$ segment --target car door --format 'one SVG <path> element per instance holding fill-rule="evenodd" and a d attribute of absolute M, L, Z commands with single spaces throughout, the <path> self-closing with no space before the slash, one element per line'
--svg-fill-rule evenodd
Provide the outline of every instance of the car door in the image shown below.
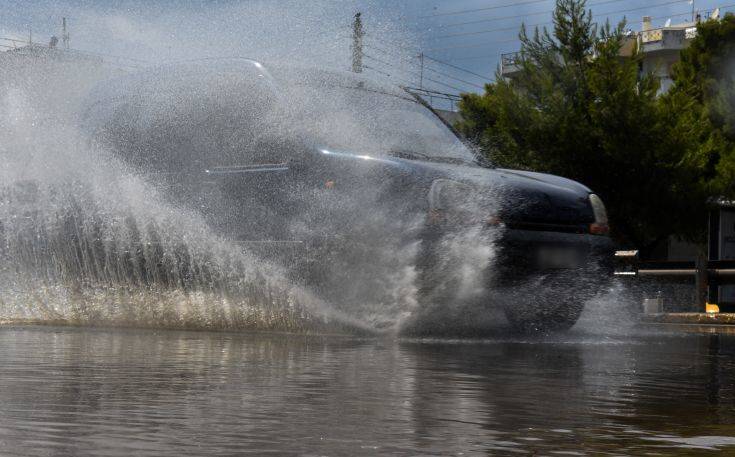
<path fill-rule="evenodd" d="M 211 154 L 199 176 L 208 219 L 218 232 L 232 240 L 245 243 L 276 241 L 294 241 L 291 232 L 291 222 L 297 210 L 298 190 L 300 183 L 298 169 L 300 151 L 291 143 L 281 138 L 267 136 L 246 145 L 234 155 L 222 152 Z"/>

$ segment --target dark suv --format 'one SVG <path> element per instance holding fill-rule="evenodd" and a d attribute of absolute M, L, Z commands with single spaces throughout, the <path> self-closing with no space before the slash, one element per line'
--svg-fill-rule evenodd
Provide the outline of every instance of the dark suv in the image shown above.
<path fill-rule="evenodd" d="M 248 59 L 211 59 L 166 66 L 105 82 L 94 91 L 84 111 L 84 122 L 97 140 L 114 149 L 131 166 L 166 183 L 171 199 L 199 210 L 219 234 L 237 241 L 267 243 L 299 241 L 311 246 L 309 284 L 334 300 L 342 300 L 336 290 L 372 275 L 369 261 L 335 285 L 328 282 L 389 240 L 399 240 L 395 246 L 414 246 L 420 306 L 435 309 L 468 299 L 503 308 L 511 323 L 523 328 L 564 329 L 576 323 L 585 301 L 598 292 L 609 272 L 612 248 L 604 205 L 588 188 L 574 181 L 545 174 L 499 169 L 475 153 L 428 105 L 405 89 L 349 73 L 277 65 L 267 66 Z M 358 254 L 349 250 L 365 239 L 369 247 Z"/>

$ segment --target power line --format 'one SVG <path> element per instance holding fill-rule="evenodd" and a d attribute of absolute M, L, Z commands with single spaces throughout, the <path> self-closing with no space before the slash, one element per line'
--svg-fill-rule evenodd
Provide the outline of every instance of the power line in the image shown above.
<path fill-rule="evenodd" d="M 446 35 L 437 36 L 436 39 L 442 39 L 476 35 L 499 32 L 517 30 L 520 26 L 526 24 L 521 24 L 503 28 L 498 28 L 490 30 L 486 30 L 470 32 L 466 32 Z M 526 27 L 534 27 L 553 24 L 553 22 L 547 21 L 546 22 L 531 24 L 526 25 Z"/>
<path fill-rule="evenodd" d="M 494 41 L 490 42 L 485 42 L 477 44 L 465 45 L 460 45 L 452 46 L 437 48 L 430 48 L 426 51 L 441 51 L 459 49 L 473 48 L 480 47 L 484 47 L 489 45 L 496 44 L 511 43 L 519 41 L 518 37 L 511 39 Z"/>
<path fill-rule="evenodd" d="M 513 3 L 488 7 L 473 9 L 457 11 L 453 12 L 439 13 L 433 15 L 421 16 L 419 18 L 427 18 L 445 16 L 463 14 L 474 12 L 493 10 L 500 9 L 508 7 L 516 6 L 521 6 L 531 4 L 536 4 L 546 2 L 551 0 L 530 0 L 522 2 L 515 2 Z"/>
<path fill-rule="evenodd" d="M 397 56 L 400 51 L 396 49 L 402 49 L 413 55 L 418 55 L 420 52 L 420 48 L 413 46 L 400 45 L 400 44 L 393 42 L 389 42 L 385 40 L 378 38 L 371 34 L 366 34 L 366 38 L 367 37 L 374 40 L 382 46 L 388 49 L 392 49 L 393 54 Z M 382 49 L 381 51 L 388 54 L 392 53 Z"/>
<path fill-rule="evenodd" d="M 469 57 L 450 58 L 450 60 L 457 61 L 472 60 L 489 59 L 493 59 L 498 57 L 497 53 L 492 55 L 475 56 Z"/>
<path fill-rule="evenodd" d="M 382 64 L 390 66 L 395 68 L 395 65 L 386 61 L 372 56 L 367 54 L 365 54 L 366 57 L 375 61 Z"/>
<path fill-rule="evenodd" d="M 599 15 L 609 19 L 610 15 L 619 14 L 681 3 L 684 0 L 676 0 L 642 7 L 630 8 L 602 13 Z M 486 46 L 490 44 L 518 42 L 518 38 L 506 40 L 497 40 L 480 44 L 455 46 L 429 49 L 435 51 Z M 544 0 L 540 0 L 506 5 L 498 5 L 493 7 L 449 13 L 443 13 L 428 17 L 442 16 L 469 12 L 482 11 L 526 4 L 539 3 Z M 493 81 L 486 77 L 452 64 L 424 55 L 424 58 L 489 81 Z M 452 24 L 446 26 L 458 26 L 521 17 L 525 15 L 511 16 Z M 479 89 L 478 85 L 439 71 L 431 67 L 423 67 L 428 70 Z M 497 31 L 518 29 L 519 25 L 511 28 L 507 28 L 438 37 L 443 38 L 458 36 L 472 35 Z M 471 60 L 492 58 L 496 55 L 478 56 L 450 59 L 448 60 Z M 461 89 L 430 78 L 425 78 L 426 80 L 461 92 Z M 690 15 L 691 11 L 681 13 L 672 14 L 652 18 L 659 19 Z M 388 55 L 399 56 L 395 53 L 379 47 L 369 45 L 375 50 Z M 592 6 L 615 3 L 623 0 L 606 0 L 588 5 Z M 395 68 L 392 64 L 368 55 L 367 57 L 390 67 Z M 553 24 L 553 22 L 540 23 L 528 25 L 528 27 L 535 27 Z M 372 70 L 390 77 L 394 76 L 371 67 Z M 524 16 L 552 13 L 554 11 L 547 11 L 542 13 L 531 13 Z M 414 73 L 404 70 L 400 70 L 415 77 L 419 77 Z M 735 5 L 720 5 L 720 9 L 728 8 Z M 400 57 L 400 61 L 412 63 L 404 57 Z M 392 46 L 380 40 L 375 39 L 388 46 Z M 408 47 L 400 46 L 404 49 L 409 49 Z"/>
<path fill-rule="evenodd" d="M 431 71 L 435 73 L 446 77 L 457 81 L 468 85 L 479 89 L 483 89 L 484 87 L 479 85 L 450 75 L 427 66 L 425 66 L 424 69 Z"/>
<path fill-rule="evenodd" d="M 441 25 L 441 27 L 448 27 L 468 25 L 502 20 L 512 19 L 536 15 L 541 15 L 554 13 L 555 10 L 546 10 L 548 11 L 526 13 L 524 14 L 500 17 L 490 18 L 470 21 L 458 23 L 454 23 Z M 591 7 L 605 4 L 621 2 L 627 0 L 607 0 L 598 2 L 586 5 L 587 7 Z"/>
<path fill-rule="evenodd" d="M 416 82 L 412 81 L 394 75 L 368 65 L 363 64 L 365 65 L 362 66 L 366 69 L 370 70 L 387 77 L 392 79 L 396 79 L 404 82 L 409 84 L 410 85 L 414 85 L 415 83 Z"/>
<path fill-rule="evenodd" d="M 529 0 L 522 2 L 517 2 L 480 8 L 463 10 L 451 12 L 432 14 L 434 15 L 419 16 L 419 18 L 429 18 L 463 14 L 494 10 L 510 7 L 524 6 L 525 5 L 542 3 L 548 0 Z M 605 0 L 588 4 L 585 6 L 590 7 L 605 4 L 613 3 L 626 0 Z M 538 13 L 529 13 L 533 15 Z"/>
<path fill-rule="evenodd" d="M 428 56 L 424 53 L 424 58 L 435 62 L 455 69 L 480 78 L 486 80 L 491 80 L 491 79 L 479 74 L 463 68 L 435 58 Z"/>
<path fill-rule="evenodd" d="M 448 78 L 468 85 L 482 90 L 484 87 L 473 82 L 465 80 L 438 70 L 430 66 L 424 65 L 423 69 L 430 71 Z M 487 81 L 492 82 L 493 80 L 484 76 L 437 59 L 424 55 L 425 58 L 446 66 L 462 71 Z M 403 58 L 399 58 L 399 61 L 413 65 L 417 64 L 415 62 Z M 371 56 L 370 58 L 383 64 L 389 65 L 389 63 Z M 377 51 L 379 49 L 373 46 L 366 46 Z"/>
<path fill-rule="evenodd" d="M 461 101 L 461 96 L 456 94 L 452 94 L 430 90 L 414 87 L 406 87 L 409 91 L 416 92 L 421 92 L 428 96 L 440 98 L 445 97 L 444 99 L 451 100 L 456 102 Z"/>
<path fill-rule="evenodd" d="M 450 50 L 471 48 L 489 46 L 489 45 L 510 43 L 519 41 L 519 37 L 516 37 L 512 39 L 497 40 L 489 41 L 477 44 L 451 46 L 436 48 L 430 48 L 426 50 L 436 52 Z M 656 20 L 682 16 L 687 16 L 691 14 L 691 10 L 686 12 L 653 17 L 652 20 Z M 735 4 L 729 4 L 718 7 L 722 10 L 728 8 L 735 7 Z M 538 24 L 535 26 L 553 24 L 553 22 L 542 24 Z M 615 14 L 611 12 L 606 14 Z"/>
<path fill-rule="evenodd" d="M 425 55 L 422 57 L 437 63 L 491 82 L 492 79 L 453 64 Z M 603 13 L 601 15 L 607 16 L 680 3 L 683 0 L 677 0 L 641 7 L 631 8 Z M 475 88 L 483 88 L 476 84 L 437 70 L 429 66 L 425 66 L 424 69 Z M 434 48 L 435 51 L 483 46 L 493 43 L 507 43 L 519 41 L 517 38 L 510 40 L 498 40 L 477 45 L 468 45 L 439 48 Z M 395 53 L 374 45 L 365 45 L 386 55 L 396 57 L 402 62 L 414 64 L 412 58 L 400 57 Z M 515 27 L 451 35 L 438 38 L 446 38 L 456 36 L 472 35 L 491 32 L 515 29 L 519 26 Z M 428 81 L 461 92 L 462 89 L 431 78 L 423 78 Z M 366 55 L 367 58 L 392 68 L 397 68 L 390 63 L 372 56 Z M 483 59 L 497 57 L 488 55 L 489 56 L 478 56 L 454 59 L 457 60 L 466 60 Z M 371 70 L 389 77 L 399 78 L 391 73 L 384 72 L 374 67 L 370 67 Z M 692 13 L 688 12 L 661 16 L 653 19 L 682 16 Z M 606 0 L 589 5 L 591 6 L 618 2 L 623 0 Z M 495 7 L 472 10 L 467 10 L 464 12 L 502 8 L 504 5 L 496 5 Z M 398 69 L 398 71 L 417 77 L 416 73 L 408 70 Z M 553 21 L 529 25 L 531 27 L 553 24 Z M 509 19 L 522 16 L 518 15 L 492 19 L 491 20 Z M 467 22 L 472 23 L 489 22 L 489 20 Z M 727 8 L 735 5 L 723 5 L 721 9 Z M 548 11 L 534 14 L 544 14 L 552 12 Z M 378 39 L 389 47 L 393 46 Z M 520 3 L 539 3 L 538 1 Z M 465 25 L 465 23 L 460 23 L 452 25 Z M 400 77 L 404 81 L 409 81 Z M 450 13 L 440 14 L 445 15 Z"/>
<path fill-rule="evenodd" d="M 387 77 L 392 77 L 392 75 L 383 71 L 379 70 L 367 65 L 364 65 L 364 68 L 367 69 L 372 70 Z"/>
<path fill-rule="evenodd" d="M 424 76 L 424 81 L 428 81 L 438 85 L 452 89 L 460 93 L 465 92 L 467 92 L 466 91 L 460 88 L 432 79 L 428 77 Z M 398 78 L 406 82 L 410 82 L 404 78 Z M 414 80 L 411 84 L 414 85 L 416 84 Z M 375 67 L 371 69 L 375 70 Z"/>
<path fill-rule="evenodd" d="M 401 55 L 395 52 L 389 51 L 380 47 L 374 45 L 369 43 L 364 43 L 364 47 L 371 49 L 372 49 L 381 53 L 395 58 L 400 60 L 407 61 L 406 59 L 407 55 Z"/>
<path fill-rule="evenodd" d="M 394 69 L 402 73 L 419 78 L 416 74 L 410 71 L 400 68 L 394 64 L 378 58 L 368 54 L 364 54 L 364 57 L 368 59 Z"/>
<path fill-rule="evenodd" d="M 364 57 L 387 66 L 395 69 L 405 74 L 410 75 L 419 79 L 419 75 L 410 71 L 404 70 L 398 68 L 394 65 L 390 63 L 366 54 L 365 53 Z M 423 76 L 425 80 L 450 88 L 459 92 L 463 92 L 464 90 L 455 86 Z"/>
<path fill-rule="evenodd" d="M 548 11 L 534 12 L 528 13 L 521 15 L 516 15 L 499 17 L 484 19 L 462 22 L 458 23 L 442 24 L 439 26 L 443 28 L 450 27 L 461 26 L 477 24 L 481 23 L 499 21 L 503 20 L 514 19 L 531 16 L 542 15 L 553 13 L 553 9 Z M 622 0 L 615 0 L 618 1 L 624 1 Z"/>
<path fill-rule="evenodd" d="M 667 2 L 640 7 L 608 12 L 601 13 L 601 15 L 608 15 L 624 13 L 628 12 L 648 9 L 675 4 L 680 4 L 682 0 L 669 0 Z M 446 38 L 475 35 L 513 30 L 518 28 L 518 26 L 497 29 L 468 32 L 446 35 L 436 37 L 437 39 Z M 547 22 L 528 25 L 528 27 L 535 27 L 543 25 L 548 25 L 554 22 Z"/>
<path fill-rule="evenodd" d="M 493 82 L 493 79 L 466 69 L 432 57 L 424 54 L 423 57 L 426 59 L 468 74 L 476 77 L 485 81 Z M 429 66 L 423 65 L 425 69 L 444 76 L 477 88 L 482 88 L 482 87 L 472 82 L 467 81 L 437 70 Z M 403 57 L 395 56 L 373 45 L 366 45 L 364 46 L 390 56 L 395 57 L 400 61 L 413 65 L 417 64 L 413 60 L 409 60 Z"/>
<path fill-rule="evenodd" d="M 411 59 L 401 56 L 393 52 L 372 44 L 367 43 L 363 46 L 388 56 L 396 58 L 401 62 L 407 63 L 410 65 L 418 64 Z M 448 78 L 478 89 L 482 89 L 484 87 L 473 82 L 465 80 L 425 65 L 422 64 L 422 68 Z M 444 65 L 482 79 L 484 81 L 492 81 L 490 78 L 460 67 L 431 57 L 425 56 L 426 58 L 442 65 Z M 392 66 L 390 63 L 372 56 L 366 56 L 369 58 L 384 65 Z M 420 80 L 423 76 L 419 76 Z M 449 87 L 455 88 L 452 86 L 446 86 Z"/>
<path fill-rule="evenodd" d="M 434 51 L 448 50 L 462 48 L 477 47 L 489 45 L 497 43 L 505 43 L 518 41 L 514 39 L 510 40 L 493 41 L 475 45 L 459 46 L 455 46 L 443 48 L 435 48 Z M 463 57 L 451 57 L 447 60 L 457 61 L 489 59 L 497 58 L 497 53 L 492 55 L 473 56 Z M 691 15 L 691 10 L 685 12 L 653 17 L 652 20 L 656 20 L 672 18 Z M 735 7 L 735 4 L 728 4 L 718 7 L 721 11 L 725 9 Z"/>
<path fill-rule="evenodd" d="M 425 76 L 424 75 L 424 80 L 452 89 L 460 93 L 464 92 L 466 91 L 462 89 L 455 86 L 438 81 Z"/>

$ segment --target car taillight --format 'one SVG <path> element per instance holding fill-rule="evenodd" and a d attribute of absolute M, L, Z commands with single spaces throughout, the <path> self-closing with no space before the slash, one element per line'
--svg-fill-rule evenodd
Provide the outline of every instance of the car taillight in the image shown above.
<path fill-rule="evenodd" d="M 589 201 L 593 211 L 595 222 L 589 225 L 589 233 L 597 235 L 606 235 L 610 232 L 607 213 L 605 206 L 600 197 L 595 194 L 590 194 Z"/>

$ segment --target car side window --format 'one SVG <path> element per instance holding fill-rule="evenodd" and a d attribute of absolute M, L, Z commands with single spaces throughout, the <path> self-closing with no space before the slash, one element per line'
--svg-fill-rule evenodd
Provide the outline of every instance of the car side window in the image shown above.
<path fill-rule="evenodd" d="M 225 167 L 288 163 L 295 152 L 290 140 L 274 132 L 267 131 L 267 126 L 254 126 L 249 130 L 246 126 L 238 125 L 236 129 L 224 131 L 220 129 L 204 133 L 193 142 L 192 155 L 200 166 L 206 169 L 213 167 Z"/>
<path fill-rule="evenodd" d="M 289 149 L 282 130 L 284 122 L 277 112 L 278 100 L 273 91 L 261 82 L 228 76 L 220 79 L 189 82 L 185 85 L 160 93 L 150 90 L 141 92 L 116 105 L 113 115 L 109 117 L 103 133 L 104 140 L 127 162 L 145 173 L 198 173 L 213 167 L 242 166 L 257 164 L 282 163 L 288 160 Z"/>
<path fill-rule="evenodd" d="M 200 169 L 267 164 L 278 164 L 287 162 L 293 152 L 292 142 L 287 129 L 287 122 L 278 111 L 278 104 L 271 98 L 262 94 L 244 94 L 240 100 L 217 100 L 213 103 L 205 104 L 199 107 L 189 120 L 191 136 L 186 146 L 188 155 L 193 163 Z"/>

